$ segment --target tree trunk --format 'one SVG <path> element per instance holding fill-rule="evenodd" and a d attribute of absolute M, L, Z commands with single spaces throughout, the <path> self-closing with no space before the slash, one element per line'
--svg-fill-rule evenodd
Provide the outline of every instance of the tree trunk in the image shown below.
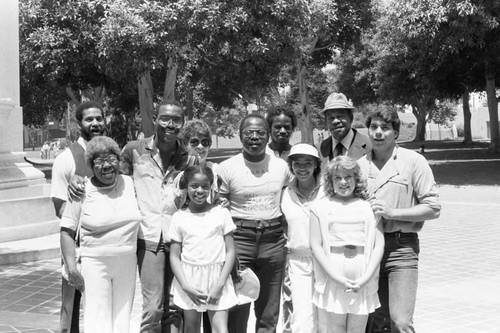
<path fill-rule="evenodd" d="M 418 107 L 418 108 L 413 105 L 412 106 L 412 112 L 415 116 L 417 120 L 417 125 L 415 139 L 414 137 L 413 141 L 425 141 L 426 127 L 426 113 L 423 109 L 423 107 Z"/>
<path fill-rule="evenodd" d="M 466 144 L 472 144 L 471 123 L 471 113 L 469 103 L 469 98 L 470 98 L 468 89 L 467 89 L 463 92 L 462 97 L 463 108 L 464 124 L 464 129 L 463 127 L 464 133 L 463 131 L 464 135 L 463 143 Z"/>
<path fill-rule="evenodd" d="M 188 120 L 192 120 L 194 116 L 194 88 L 190 88 L 187 92 L 187 101 L 185 115 L 187 119 Z"/>
<path fill-rule="evenodd" d="M 487 100 L 490 122 L 490 134 L 491 138 L 490 145 L 488 150 L 496 153 L 500 152 L 500 148 L 499 144 L 500 142 L 500 138 L 498 119 L 498 102 L 496 97 L 495 84 L 495 74 L 493 69 L 490 63 L 487 63 L 485 76 L 486 80 L 486 88 Z"/>
<path fill-rule="evenodd" d="M 176 80 L 177 71 L 178 67 L 178 63 L 177 62 L 173 56 L 171 56 L 168 60 L 167 67 L 167 71 L 164 90 L 163 97 L 163 101 L 170 100 L 175 100 L 176 98 L 175 94 Z"/>
<path fill-rule="evenodd" d="M 149 70 L 147 70 L 139 76 L 138 81 L 138 90 L 142 132 L 144 133 L 144 137 L 148 137 L 154 135 L 154 123 L 153 118 L 154 114 L 153 97 L 153 89 L 151 75 Z"/>
<path fill-rule="evenodd" d="M 309 143 L 314 145 L 313 136 L 313 128 L 311 120 L 311 110 L 308 93 L 307 87 L 306 74 L 306 68 L 299 59 L 297 66 L 297 72 L 298 78 L 299 92 L 301 104 L 301 108 L 302 112 L 298 116 L 298 123 L 301 133 L 301 142 Z"/>

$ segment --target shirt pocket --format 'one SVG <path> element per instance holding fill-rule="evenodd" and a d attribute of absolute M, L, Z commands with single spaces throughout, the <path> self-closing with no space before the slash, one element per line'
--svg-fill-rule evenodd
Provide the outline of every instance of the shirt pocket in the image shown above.
<path fill-rule="evenodd" d="M 396 175 L 388 180 L 388 184 L 392 195 L 397 197 L 399 195 L 405 195 L 408 193 L 409 189 L 409 183 L 408 179 L 400 175 Z"/>

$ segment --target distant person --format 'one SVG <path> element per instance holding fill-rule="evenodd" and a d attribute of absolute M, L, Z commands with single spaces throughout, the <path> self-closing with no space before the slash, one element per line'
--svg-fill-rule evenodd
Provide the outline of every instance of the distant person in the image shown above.
<path fill-rule="evenodd" d="M 259 296 L 254 305 L 256 321 L 255 331 L 260 333 L 269 332 L 275 332 L 279 314 L 281 289 L 283 277 L 286 254 L 284 231 L 284 220 L 280 207 L 281 196 L 283 188 L 290 182 L 292 176 L 285 161 L 265 151 L 269 138 L 269 128 L 265 119 L 257 114 L 249 114 L 242 119 L 240 124 L 239 133 L 243 148 L 243 152 L 226 160 L 219 165 L 218 172 L 222 179 L 221 196 L 225 196 L 229 201 L 231 215 L 237 228 L 234 233 L 236 252 L 240 265 L 240 269 L 251 268 L 259 278 L 261 287 Z M 237 305 L 229 311 L 228 332 L 235 333 L 246 332 L 251 304 Z"/>
<path fill-rule="evenodd" d="M 77 141 L 69 146 L 69 149 L 64 150 L 54 161 L 52 170 L 51 195 L 56 214 L 60 218 L 68 201 L 68 187 L 73 176 L 76 175 L 82 178 L 86 176 L 90 178 L 93 174 L 93 170 L 87 164 L 85 158 L 85 152 L 87 143 L 93 138 L 103 134 L 105 127 L 105 121 L 104 112 L 101 105 L 94 101 L 87 101 L 78 105 L 75 112 L 75 116 L 80 129 L 80 136 Z M 81 293 L 73 287 L 69 285 L 67 281 L 63 278 L 62 285 L 60 324 L 59 332 L 64 333 L 68 332 L 75 333 L 79 333 L 79 313 Z"/>
<path fill-rule="evenodd" d="M 273 106 L 269 108 L 266 118 L 270 131 L 271 141 L 268 146 L 269 150 L 273 152 L 276 156 L 286 161 L 291 148 L 290 139 L 297 125 L 297 119 L 295 113 L 290 105 L 279 105 L 277 106 Z"/>
<path fill-rule="evenodd" d="M 329 161 L 338 156 L 348 156 L 354 159 L 358 159 L 368 153 L 371 148 L 369 138 L 352 127 L 353 117 L 353 112 L 355 109 L 347 99 L 345 95 L 341 93 L 332 93 L 327 98 L 324 109 L 320 111 L 320 115 L 325 117 L 326 126 L 331 136 L 321 142 L 319 148 L 320 154 L 324 165 L 327 165 Z"/>
<path fill-rule="evenodd" d="M 291 148 L 288 158 L 289 168 L 295 177 L 290 184 L 283 192 L 281 204 L 281 209 L 287 221 L 287 242 L 286 246 L 288 250 L 287 263 L 287 277 L 284 281 L 283 292 L 284 301 L 283 307 L 284 331 L 306 333 L 316 333 L 318 320 L 316 306 L 311 302 L 314 288 L 313 257 L 310 248 L 309 234 L 310 208 L 313 203 L 324 197 L 324 192 L 320 184 L 321 163 L 317 149 L 312 145 L 304 143 L 298 143 Z"/>
<path fill-rule="evenodd" d="M 418 233 L 422 228 L 425 220 L 435 219 L 439 217 L 441 207 L 438 201 L 438 192 L 432 171 L 424 157 L 420 154 L 398 146 L 396 142 L 399 134 L 400 120 L 396 111 L 383 107 L 370 111 L 366 119 L 366 123 L 373 148 L 372 152 L 359 160 L 363 173 L 367 178 L 371 206 L 376 216 L 380 218 L 384 229 L 385 249 L 380 269 L 379 294 L 381 305 L 370 317 L 366 331 L 370 333 L 387 332 L 415 332 L 413 321 L 417 288 L 419 254 L 420 250 Z"/>
<path fill-rule="evenodd" d="M 133 181 L 130 177 L 119 174 L 119 164 L 121 153 L 117 143 L 109 137 L 97 136 L 87 143 L 85 155 L 87 163 L 93 171 L 93 175 L 85 184 L 85 196 L 79 201 L 72 201 L 66 205 L 61 221 L 61 249 L 68 275 L 68 283 L 79 290 L 84 294 L 84 333 L 100 333 L 105 332 L 130 333 L 130 317 L 132 309 L 136 279 L 137 255 L 137 237 L 139 225 L 142 218 L 138 207 L 134 189 Z M 77 267 L 75 259 L 75 234 L 80 247 L 81 261 L 81 272 Z"/>
<path fill-rule="evenodd" d="M 377 223 L 369 202 L 364 200 L 366 185 L 356 161 L 346 156 L 339 156 L 329 163 L 324 175 L 325 198 L 316 202 L 311 206 L 310 235 L 311 250 L 317 264 L 315 268 L 315 285 L 313 295 L 313 302 L 318 308 L 318 333 L 361 333 L 365 331 L 368 315 L 380 306 L 377 293 L 379 266 L 384 249 L 384 240 L 381 222 Z"/>
<path fill-rule="evenodd" d="M 186 207 L 173 214 L 169 235 L 171 238 L 170 263 L 175 276 L 172 286 L 173 303 L 183 309 L 184 315 L 184 332 L 195 333 L 200 331 L 201 313 L 208 313 L 213 331 L 220 333 L 227 333 L 228 309 L 236 305 L 238 301 L 230 274 L 234 264 L 235 256 L 233 232 L 236 228 L 228 210 L 219 206 L 215 206 L 209 202 L 211 188 L 214 181 L 212 170 L 206 166 L 190 166 L 184 171 L 180 186 L 188 191 L 188 203 Z"/>
<path fill-rule="evenodd" d="M 45 141 L 41 149 L 41 158 L 44 159 L 48 159 L 49 150 L 50 148 L 47 141 Z"/>

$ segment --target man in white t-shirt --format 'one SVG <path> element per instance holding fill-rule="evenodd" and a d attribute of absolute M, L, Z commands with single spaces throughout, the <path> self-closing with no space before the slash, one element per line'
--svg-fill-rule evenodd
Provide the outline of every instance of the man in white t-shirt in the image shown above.
<path fill-rule="evenodd" d="M 93 174 L 92 169 L 86 164 L 84 156 L 87 142 L 93 137 L 103 135 L 105 128 L 105 119 L 102 107 L 99 103 L 92 101 L 82 102 L 77 108 L 75 116 L 80 129 L 80 135 L 79 139 L 65 150 L 55 159 L 52 170 L 51 192 L 51 196 L 57 216 L 61 217 L 64 210 L 65 204 L 68 200 L 68 186 L 72 177 L 76 175 L 83 177 L 91 177 Z M 68 332 L 75 333 L 79 332 L 79 312 L 81 293 L 69 284 L 64 278 L 62 284 L 61 310 L 60 319 L 60 332 Z"/>
<path fill-rule="evenodd" d="M 285 241 L 283 230 L 283 218 L 280 208 L 282 189 L 288 184 L 292 177 L 286 162 L 266 152 L 266 147 L 269 140 L 269 128 L 265 119 L 257 114 L 249 114 L 242 121 L 240 125 L 240 139 L 243 145 L 243 152 L 223 162 L 219 166 L 218 173 L 222 180 L 221 195 L 229 200 L 230 211 L 237 228 L 234 233 L 236 252 L 240 265 L 240 269 L 251 268 L 257 275 L 261 283 L 260 296 L 255 302 L 256 332 L 275 332 L 279 313 L 281 287 L 282 283 L 286 256 Z M 230 310 L 228 324 L 229 332 L 233 333 L 246 332 L 250 308 L 250 304 L 237 306 Z"/>

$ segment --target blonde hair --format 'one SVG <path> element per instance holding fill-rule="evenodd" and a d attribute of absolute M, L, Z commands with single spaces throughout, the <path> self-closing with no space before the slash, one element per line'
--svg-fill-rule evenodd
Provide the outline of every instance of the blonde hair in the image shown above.
<path fill-rule="evenodd" d="M 344 171 L 350 174 L 354 177 L 355 181 L 355 188 L 353 192 L 353 195 L 358 198 L 365 199 L 367 198 L 366 187 L 367 189 L 366 181 L 361 172 L 360 167 L 356 160 L 346 156 L 338 156 L 331 161 L 328 165 L 323 175 L 324 185 L 324 190 L 327 197 L 331 199 L 335 196 L 333 181 L 335 177 L 339 171 Z"/>

